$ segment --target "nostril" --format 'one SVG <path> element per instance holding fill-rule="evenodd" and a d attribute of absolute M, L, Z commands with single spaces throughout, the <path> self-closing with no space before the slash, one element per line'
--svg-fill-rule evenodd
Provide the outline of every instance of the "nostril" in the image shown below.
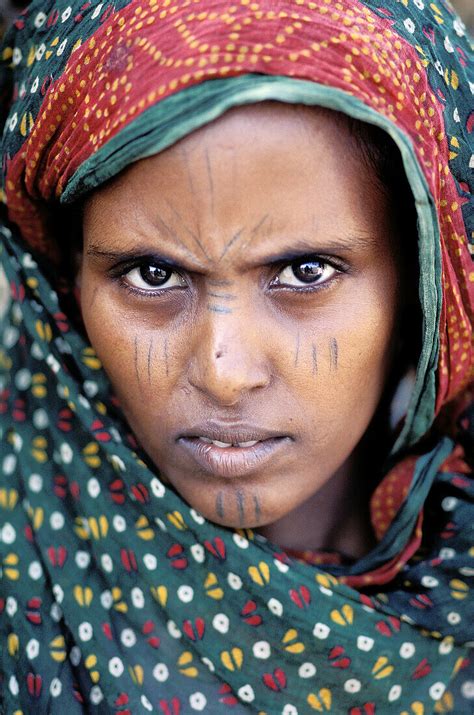
<path fill-rule="evenodd" d="M 216 359 L 221 358 L 223 354 L 223 351 L 220 351 L 216 352 Z"/>

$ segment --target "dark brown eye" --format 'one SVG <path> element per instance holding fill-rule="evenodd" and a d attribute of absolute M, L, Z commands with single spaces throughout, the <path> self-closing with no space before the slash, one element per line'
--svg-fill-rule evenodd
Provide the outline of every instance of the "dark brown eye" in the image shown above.
<path fill-rule="evenodd" d="M 312 260 L 305 259 L 301 261 L 291 263 L 281 270 L 278 276 L 277 282 L 281 285 L 301 286 L 302 285 L 320 285 L 330 280 L 337 272 L 335 268 L 325 261 L 316 259 Z"/>
<path fill-rule="evenodd" d="M 172 272 L 171 270 L 152 264 L 144 265 L 139 268 L 140 276 L 144 282 L 151 286 L 156 287 L 163 285 L 169 278 Z"/>
<path fill-rule="evenodd" d="M 292 264 L 292 270 L 294 275 L 297 279 L 307 283 L 311 283 L 323 276 L 324 272 L 324 264 L 318 261 L 308 261 L 308 262 L 296 264 Z"/>
<path fill-rule="evenodd" d="M 178 286 L 183 286 L 187 284 L 182 277 L 174 270 L 165 266 L 152 263 L 144 263 L 130 270 L 123 275 L 123 280 L 130 286 L 139 290 L 143 293 L 148 292 L 152 292 L 158 289 L 166 289 Z"/>

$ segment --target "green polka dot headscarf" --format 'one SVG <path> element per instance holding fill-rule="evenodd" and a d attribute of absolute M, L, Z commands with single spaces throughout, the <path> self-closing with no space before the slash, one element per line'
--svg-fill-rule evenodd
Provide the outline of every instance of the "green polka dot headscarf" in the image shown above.
<path fill-rule="evenodd" d="M 0 76 L 3 135 L 0 229 L 5 282 L 0 339 L 0 711 L 7 714 L 54 713 L 260 713 L 288 715 L 311 713 L 425 715 L 474 712 L 473 623 L 473 485 L 467 461 L 473 432 L 469 383 L 472 376 L 474 93 L 472 49 L 462 23 L 445 0 L 258 0 L 218 1 L 193 0 L 37 1 L 19 17 L 3 43 Z M 294 558 L 250 530 L 231 531 L 212 524 L 191 508 L 141 459 L 99 361 L 78 322 L 72 290 L 58 270 L 60 256 L 72 245 L 71 235 L 51 236 L 51 220 L 64 204 L 73 202 L 140 158 L 157 153 L 234 106 L 267 100 L 331 107 L 386 130 L 398 146 L 417 208 L 423 338 L 411 401 L 392 456 L 392 469 L 382 478 L 371 500 L 377 546 L 363 558 L 344 566 Z"/>

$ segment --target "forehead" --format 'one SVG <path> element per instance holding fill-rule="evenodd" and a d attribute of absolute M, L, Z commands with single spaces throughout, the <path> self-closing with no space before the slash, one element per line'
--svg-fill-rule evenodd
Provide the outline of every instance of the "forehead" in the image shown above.
<path fill-rule="evenodd" d="M 135 163 L 115 180 L 95 194 L 86 207 L 101 227 L 115 224 L 124 228 L 118 240 L 139 241 L 155 237 L 175 250 L 184 242 L 187 250 L 194 250 L 192 236 L 206 243 L 206 251 L 216 259 L 236 236 L 235 243 L 246 248 L 246 255 L 255 248 L 268 252 L 292 240 L 316 240 L 315 250 L 325 236 L 379 235 L 388 214 L 385 195 L 377 187 L 375 174 L 355 149 L 349 126 L 335 112 L 271 102 L 233 109 L 161 153 Z"/>

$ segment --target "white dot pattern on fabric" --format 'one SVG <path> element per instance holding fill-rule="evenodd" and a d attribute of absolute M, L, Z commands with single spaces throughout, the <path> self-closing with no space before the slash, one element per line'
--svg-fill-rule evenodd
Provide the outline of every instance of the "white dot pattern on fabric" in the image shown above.
<path fill-rule="evenodd" d="M 252 528 L 221 527 L 206 519 L 147 455 L 120 408 L 123 385 L 110 385 L 106 350 L 104 366 L 87 339 L 76 298 L 62 271 L 48 268 L 46 211 L 75 199 L 74 182 L 93 192 L 101 180 L 100 165 L 126 168 L 134 151 L 156 150 L 156 136 L 164 136 L 155 104 L 161 96 L 177 108 L 190 97 L 193 119 L 200 120 L 200 91 L 211 117 L 217 106 L 209 95 L 229 92 L 226 73 L 236 89 L 248 87 L 251 101 L 286 91 L 295 102 L 339 98 L 343 110 L 379 125 L 399 147 L 418 213 L 420 268 L 424 346 L 410 411 L 427 423 L 436 406 L 443 426 L 444 398 L 460 403 L 470 354 L 469 291 L 474 279 L 467 240 L 472 235 L 469 205 L 473 93 L 466 28 L 445 4 L 414 0 L 392 3 L 381 0 L 291 0 L 211 4 L 156 2 L 37 2 L 12 26 L 2 59 L 15 94 L 5 98 L 3 211 L 13 217 L 11 231 L 0 222 L 7 300 L 1 310 L 0 353 L 0 592 L 7 634 L 2 665 L 7 706 L 18 712 L 81 710 L 180 713 L 274 712 L 278 715 L 329 712 L 471 710 L 474 686 L 464 654 L 474 643 L 469 609 L 474 569 L 464 538 L 472 504 L 472 486 L 458 437 L 471 427 L 460 414 L 452 428 L 453 445 L 420 440 L 413 419 L 412 445 L 375 489 L 370 511 L 383 543 L 366 557 L 367 571 L 332 562 L 332 554 L 287 554 Z M 158 339 L 141 354 L 143 405 L 152 408 L 156 434 L 170 425 L 166 369 Z M 328 347 L 317 345 L 320 361 L 314 377 L 315 396 L 324 400 L 334 380 L 344 378 L 345 343 L 352 334 L 341 325 L 340 370 L 325 374 Z M 149 302 L 127 295 L 135 317 L 141 314 L 140 338 L 162 335 L 161 297 Z M 322 302 L 345 283 L 352 289 L 364 271 L 342 271 Z M 113 348 L 122 365 L 134 357 L 125 341 Z M 45 245 L 25 250 L 30 240 L 19 235 L 26 225 Z M 395 532 L 398 546 L 386 564 L 380 556 Z M 181 130 L 186 111 L 174 113 L 172 130 Z M 117 328 L 124 317 L 115 312 L 106 328 Z M 208 479 L 211 500 L 223 485 Z M 182 406 L 201 413 L 191 394 Z M 251 506 L 253 488 L 246 482 L 245 506 Z M 168 346 L 171 359 L 177 345 L 173 328 Z M 417 489 L 432 486 L 425 504 Z M 285 477 L 290 489 L 297 474 L 289 470 Z M 273 368 L 283 355 L 272 349 Z M 100 294 L 95 308 L 100 312 L 106 303 Z M 423 366 L 436 373 L 436 386 Z M 262 508 L 268 508 L 262 481 Z M 301 351 L 299 370 L 309 354 Z M 227 479 L 226 496 L 235 489 Z M 327 210 L 338 214 L 338 201 Z M 423 549 L 416 544 L 421 529 Z"/>

